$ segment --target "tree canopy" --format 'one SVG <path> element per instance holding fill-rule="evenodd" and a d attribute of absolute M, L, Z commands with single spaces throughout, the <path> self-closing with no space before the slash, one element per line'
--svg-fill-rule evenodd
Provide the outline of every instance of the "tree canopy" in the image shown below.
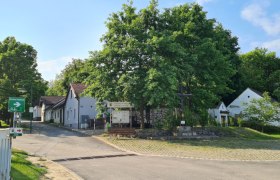
<path fill-rule="evenodd" d="M 132 102 L 141 113 L 142 127 L 144 123 L 143 111 L 147 106 L 158 107 L 174 107 L 178 106 L 179 99 L 178 97 L 179 89 L 183 89 L 180 93 L 189 93 L 193 95 L 188 102 L 190 108 L 207 108 L 220 99 L 221 95 L 231 92 L 229 87 L 230 79 L 235 73 L 235 69 L 238 47 L 237 38 L 231 36 L 230 31 L 226 30 L 218 23 L 213 19 L 207 19 L 206 14 L 198 4 L 187 4 L 159 11 L 157 0 L 152 0 L 149 6 L 137 12 L 136 9 L 131 2 L 122 6 L 122 10 L 111 15 L 106 23 L 108 31 L 101 40 L 104 44 L 103 49 L 98 52 L 92 52 L 88 62 L 93 68 L 85 82 L 89 85 L 88 94 L 101 99 L 127 101 Z"/>
<path fill-rule="evenodd" d="M 47 91 L 47 95 L 52 95 L 59 96 L 57 95 L 64 96 L 65 96 L 69 87 L 70 83 L 82 83 L 84 79 L 88 77 L 89 73 L 87 69 L 86 62 L 86 60 L 76 59 L 72 59 L 72 62 L 68 63 L 65 68 L 61 71 L 61 73 L 57 75 L 55 80 L 49 82 L 49 87 Z"/>
<path fill-rule="evenodd" d="M 30 45 L 19 42 L 13 37 L 7 37 L 4 41 L 0 42 L 0 109 L 2 116 L 7 117 L 7 106 L 8 98 L 11 97 L 23 96 L 27 98 L 28 105 L 25 107 L 29 107 L 32 103 L 33 106 L 35 100 L 39 98 L 45 91 L 47 87 L 45 82 L 42 78 L 40 73 L 38 72 L 36 58 L 37 60 L 37 53 L 35 49 Z M 33 102 L 30 102 L 31 88 L 33 92 Z M 25 89 L 26 93 L 22 94 L 19 89 Z"/>

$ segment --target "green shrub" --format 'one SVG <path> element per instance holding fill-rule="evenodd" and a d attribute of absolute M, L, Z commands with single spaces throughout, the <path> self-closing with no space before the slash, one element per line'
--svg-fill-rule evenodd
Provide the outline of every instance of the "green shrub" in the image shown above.
<path fill-rule="evenodd" d="M 176 127 L 180 125 L 180 119 L 175 117 L 172 110 L 169 110 L 166 114 L 162 122 L 162 126 L 161 124 L 156 125 L 160 127 L 161 125 L 163 130 L 173 131 Z"/>
<path fill-rule="evenodd" d="M 257 130 L 258 131 L 264 132 L 267 133 L 280 133 L 280 127 L 278 127 L 270 125 L 263 125 L 253 120 L 249 120 L 247 121 L 242 121 L 241 125 L 242 127 L 246 127 Z"/>
<path fill-rule="evenodd" d="M 209 116 L 208 112 L 204 109 L 199 111 L 200 116 L 198 120 L 200 125 L 203 127 L 205 127 L 207 124 L 209 120 Z"/>
<path fill-rule="evenodd" d="M 4 122 L 5 121 L 0 120 L 0 128 L 9 128 L 9 125 Z"/>
<path fill-rule="evenodd" d="M 185 107 L 183 114 L 184 112 L 184 118 L 186 122 L 186 125 L 189 126 L 193 127 L 197 125 L 199 121 L 199 117 L 200 119 L 199 115 L 190 110 L 187 106 L 186 109 Z"/>
<path fill-rule="evenodd" d="M 50 123 L 54 123 L 54 119 L 50 119 L 49 123 L 50 121 Z"/>

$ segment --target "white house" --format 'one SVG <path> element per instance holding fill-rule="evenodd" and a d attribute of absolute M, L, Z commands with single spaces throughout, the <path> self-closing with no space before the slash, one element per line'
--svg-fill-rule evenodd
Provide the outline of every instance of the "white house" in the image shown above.
<path fill-rule="evenodd" d="M 215 107 L 217 108 L 209 109 L 208 111 L 209 115 L 213 118 L 220 124 L 223 126 L 228 126 L 228 122 L 229 116 L 228 118 L 229 112 L 224 103 L 222 102 L 221 102 Z"/>
<path fill-rule="evenodd" d="M 64 125 L 68 127 L 77 128 L 88 128 L 90 125 L 90 119 L 94 119 L 95 118 L 97 114 L 96 105 L 96 99 L 82 95 L 83 92 L 86 88 L 86 86 L 82 84 L 70 84 L 66 98 L 65 103 L 64 112 Z"/>
<path fill-rule="evenodd" d="M 62 99 L 55 104 L 52 108 L 52 118 L 54 121 L 54 123 L 64 124 L 64 110 L 65 98 Z"/>
<path fill-rule="evenodd" d="M 243 112 L 246 107 L 246 104 L 248 104 L 254 99 L 258 99 L 262 98 L 262 94 L 259 92 L 250 88 L 248 88 L 240 94 L 234 101 L 227 106 L 227 110 L 228 109 L 230 113 L 229 114 L 230 116 L 235 117 L 239 116 Z"/>
<path fill-rule="evenodd" d="M 42 96 L 40 99 L 40 103 L 39 103 L 41 110 L 41 121 L 45 122 L 46 121 L 50 121 L 52 118 L 52 107 L 56 104 L 61 100 L 65 98 L 64 96 Z"/>
<path fill-rule="evenodd" d="M 236 117 L 240 116 L 246 107 L 246 104 L 250 104 L 250 102 L 254 99 L 259 99 L 263 98 L 262 93 L 259 92 L 250 88 L 248 88 L 240 94 L 234 101 L 227 106 L 227 108 L 229 111 L 229 115 L 232 117 Z M 280 126 L 280 123 L 278 122 L 271 122 L 271 124 L 276 126 Z"/>

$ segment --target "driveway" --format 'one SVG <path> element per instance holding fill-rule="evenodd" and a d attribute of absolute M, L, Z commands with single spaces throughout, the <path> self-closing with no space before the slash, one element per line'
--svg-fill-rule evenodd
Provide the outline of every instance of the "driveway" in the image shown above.
<path fill-rule="evenodd" d="M 118 150 L 107 145 L 94 138 L 81 136 L 74 132 L 36 122 L 34 125 L 34 134 L 26 134 L 22 137 L 13 140 L 13 147 L 24 150 L 31 154 L 48 158 L 70 169 L 86 180 L 97 179 L 146 179 L 207 179 L 280 179 L 280 162 L 257 162 L 235 161 L 221 161 L 201 160 L 177 158 L 140 156 Z"/>

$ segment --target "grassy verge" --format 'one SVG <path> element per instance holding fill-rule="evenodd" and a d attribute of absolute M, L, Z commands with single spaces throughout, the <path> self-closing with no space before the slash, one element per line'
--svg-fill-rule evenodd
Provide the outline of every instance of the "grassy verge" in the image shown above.
<path fill-rule="evenodd" d="M 27 156 L 27 153 L 17 150 L 14 149 L 12 152 L 12 160 L 11 177 L 16 180 L 18 179 L 23 180 L 35 180 L 40 179 L 41 176 L 46 173 L 46 169 L 42 167 L 37 166 L 31 163 L 30 161 L 26 160 Z"/>
<path fill-rule="evenodd" d="M 105 137 L 100 137 L 105 140 L 123 149 L 136 152 L 141 154 L 154 155 L 168 156 L 173 157 L 187 157 L 209 159 L 238 160 L 280 160 L 280 135 L 270 135 L 262 133 L 252 130 L 248 128 L 223 128 L 222 133 L 228 135 L 221 138 L 212 139 L 208 140 L 175 140 L 169 141 L 155 140 L 137 139 L 124 138 L 120 139 Z"/>

